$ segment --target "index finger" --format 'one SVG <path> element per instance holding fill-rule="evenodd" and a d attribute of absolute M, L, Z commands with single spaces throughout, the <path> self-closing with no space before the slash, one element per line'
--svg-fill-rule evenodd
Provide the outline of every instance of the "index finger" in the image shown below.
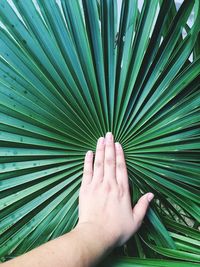
<path fill-rule="evenodd" d="M 89 184 L 92 180 L 93 172 L 93 153 L 92 151 L 88 151 L 85 156 L 84 164 L 83 175 L 81 187 L 82 186 Z"/>

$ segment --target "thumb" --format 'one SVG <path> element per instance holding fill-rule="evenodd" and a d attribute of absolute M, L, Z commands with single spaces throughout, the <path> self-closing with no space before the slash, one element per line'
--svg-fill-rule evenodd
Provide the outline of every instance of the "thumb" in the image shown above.
<path fill-rule="evenodd" d="M 154 197 L 153 193 L 148 193 L 144 195 L 138 200 L 138 201 L 136 205 L 134 206 L 133 210 L 134 224 L 137 229 L 139 228 L 147 211 L 149 204 Z"/>

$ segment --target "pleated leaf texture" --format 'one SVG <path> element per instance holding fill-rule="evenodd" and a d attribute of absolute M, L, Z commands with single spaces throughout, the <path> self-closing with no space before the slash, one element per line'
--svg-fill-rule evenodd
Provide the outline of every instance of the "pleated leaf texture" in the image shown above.
<path fill-rule="evenodd" d="M 0 5 L 0 202 L 0 257 L 3 261 L 24 253 L 67 232 L 76 225 L 78 218 L 78 196 L 82 175 L 84 155 L 89 150 L 95 151 L 97 139 L 108 131 L 112 131 L 116 140 L 122 144 L 126 158 L 133 204 L 143 194 L 150 191 L 154 193 L 155 198 L 140 230 L 127 244 L 114 254 L 122 257 L 110 261 L 105 266 L 186 266 L 200 262 L 200 235 L 198 230 L 200 219 L 200 152 L 200 34 L 200 0 L 185 0 L 177 11 L 174 1 L 145 0 L 140 9 L 136 0 L 119 1 L 115 0 L 34 0 L 15 0 L 11 1 L 1 0 Z M 192 25 L 188 26 L 188 18 L 192 15 L 194 20 Z M 164 259 L 159 261 L 151 258 Z"/>

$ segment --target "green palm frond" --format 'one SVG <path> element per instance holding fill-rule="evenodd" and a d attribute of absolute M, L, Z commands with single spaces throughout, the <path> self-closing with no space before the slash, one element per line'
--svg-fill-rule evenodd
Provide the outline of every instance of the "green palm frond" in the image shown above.
<path fill-rule="evenodd" d="M 200 173 L 199 169 L 200 133 L 200 82 L 200 0 L 185 0 L 177 12 L 174 1 L 170 0 L 161 1 L 157 0 L 145 1 L 140 11 L 137 0 L 123 1 L 107 0 L 83 0 L 67 1 L 43 0 L 31 1 L 15 0 L 11 1 L 1 0 L 0 5 L 0 190 L 0 257 L 2 261 L 21 254 L 72 229 L 77 224 L 78 214 L 78 194 L 82 173 L 83 159 L 86 151 L 90 149 L 94 151 L 97 139 L 108 131 L 112 131 L 116 140 L 120 142 L 124 149 L 129 173 L 130 187 L 135 193 L 131 195 L 134 204 L 143 193 L 150 191 L 156 195 L 142 228 L 118 253 L 132 257 L 147 258 L 171 258 L 200 263 L 199 248 L 200 235 L 198 230 L 200 219 Z M 125 257 L 111 262 L 112 266 L 147 266 L 167 266 L 163 259 L 161 264 L 153 260 L 139 260 Z M 194 13 L 194 22 L 190 27 L 187 23 L 190 14 Z M 186 266 L 187 262 L 177 263 L 171 262 L 172 266 Z"/>
<path fill-rule="evenodd" d="M 180 267 L 178 266 L 185 267 L 191 266 L 193 267 L 197 266 L 196 263 L 186 262 L 174 261 L 170 260 L 148 259 L 143 259 L 124 257 L 118 257 L 116 258 L 110 258 L 108 259 L 99 266 L 104 267 L 104 266 L 109 267 L 114 267 L 112 266 L 119 267 L 134 267 L 132 266 L 143 267 L 147 266 L 150 267 L 169 267 L 167 266 L 176 267 Z"/>

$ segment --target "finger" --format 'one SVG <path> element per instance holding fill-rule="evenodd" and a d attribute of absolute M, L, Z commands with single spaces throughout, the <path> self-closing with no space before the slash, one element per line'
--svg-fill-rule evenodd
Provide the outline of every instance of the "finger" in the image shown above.
<path fill-rule="evenodd" d="M 143 220 L 149 206 L 149 204 L 153 198 L 155 196 L 151 193 L 146 193 L 148 194 L 143 195 L 138 201 L 133 210 L 134 223 L 136 228 L 138 229 L 140 226 Z"/>
<path fill-rule="evenodd" d="M 126 165 L 124 154 L 122 147 L 119 143 L 115 143 L 116 159 L 116 176 L 117 182 L 123 189 L 128 190 L 129 186 L 128 181 L 128 177 Z"/>
<path fill-rule="evenodd" d="M 93 182 L 103 181 L 104 169 L 104 158 L 105 150 L 104 137 L 100 137 L 97 143 L 96 153 L 95 156 L 94 167 L 93 178 Z"/>
<path fill-rule="evenodd" d="M 93 153 L 92 151 L 88 151 L 85 156 L 84 164 L 83 175 L 82 181 L 82 185 L 86 185 L 90 183 L 91 183 L 92 179 L 93 171 Z"/>
<path fill-rule="evenodd" d="M 115 150 L 114 139 L 112 133 L 108 132 L 106 135 L 105 151 L 104 166 L 104 177 L 105 181 L 107 181 L 111 183 L 116 183 L 116 161 Z"/>

